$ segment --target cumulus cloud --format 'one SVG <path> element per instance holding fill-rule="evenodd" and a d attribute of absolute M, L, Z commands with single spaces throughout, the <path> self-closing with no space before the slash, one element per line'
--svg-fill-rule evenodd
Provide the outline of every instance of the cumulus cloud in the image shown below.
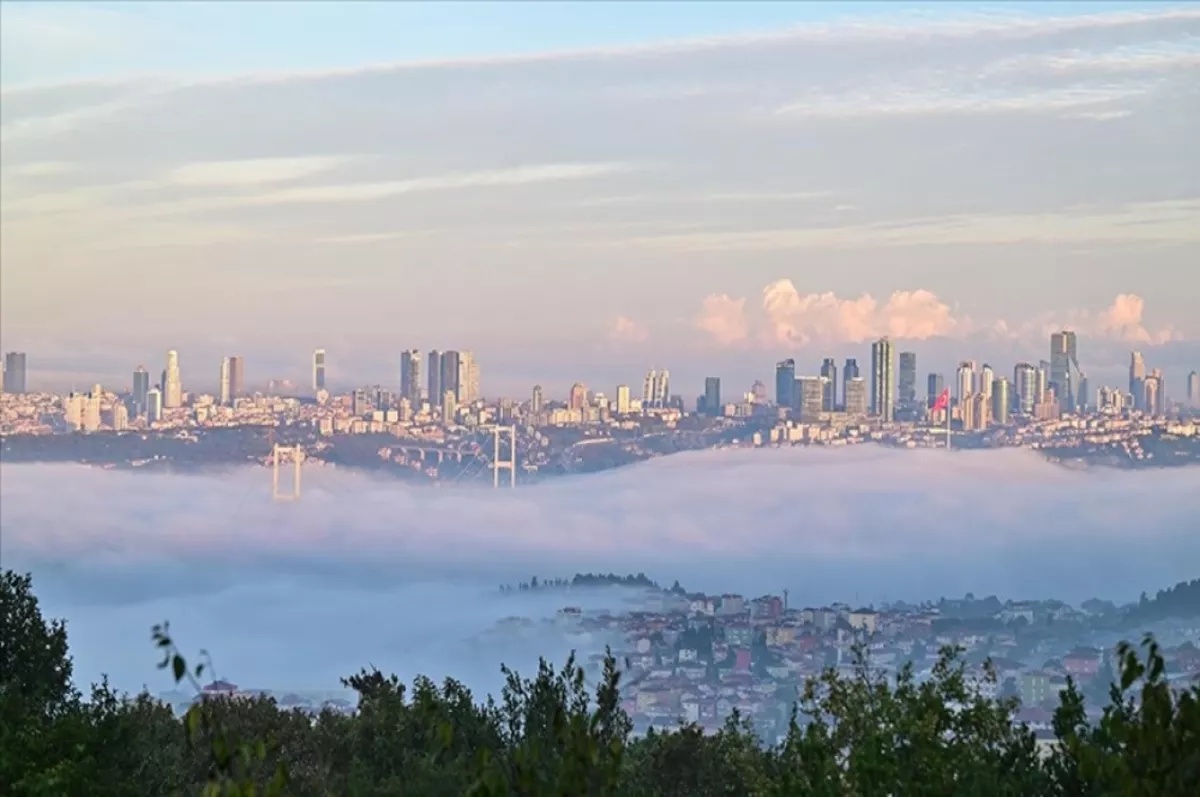
<path fill-rule="evenodd" d="M 704 299 L 701 312 L 695 320 L 695 326 L 710 337 L 712 341 L 720 345 L 736 345 L 745 342 L 748 336 L 748 327 L 745 312 L 745 298 L 734 299 L 726 294 L 711 294 Z"/>
<path fill-rule="evenodd" d="M 614 321 L 609 334 L 609 340 L 620 343 L 641 343 L 646 341 L 648 337 L 648 332 L 645 326 L 623 315 L 618 315 Z"/>
<path fill-rule="evenodd" d="M 801 293 L 790 279 L 782 278 L 763 287 L 760 312 L 752 315 L 746 311 L 746 300 L 717 293 L 706 298 L 694 325 L 718 346 L 735 346 L 752 339 L 766 349 L 815 344 L 864 343 L 884 336 L 913 341 L 947 337 L 981 337 L 1040 345 L 1053 330 L 1074 329 L 1094 338 L 1117 342 L 1156 345 L 1184 338 L 1179 330 L 1167 327 L 1151 331 L 1144 320 L 1145 301 L 1136 294 L 1119 294 L 1108 308 L 1097 313 L 1081 309 L 1029 319 L 977 319 L 956 312 L 932 291 L 921 289 L 895 291 L 882 303 L 868 293 L 855 298 L 842 298 L 833 293 Z"/>
<path fill-rule="evenodd" d="M 830 292 L 802 294 L 788 278 L 769 283 L 762 291 L 761 315 L 752 320 L 747 317 L 744 298 L 735 299 L 723 294 L 714 294 L 706 298 L 695 325 L 719 346 L 740 344 L 750 338 L 751 325 L 756 326 L 758 342 L 765 347 L 801 346 L 811 343 L 859 343 L 883 336 L 919 340 L 952 334 L 961 326 L 949 306 L 928 290 L 896 291 L 882 305 L 872 296 L 866 293 L 855 299 L 842 298 Z"/>
<path fill-rule="evenodd" d="M 1081 599 L 1094 595 L 1123 599 L 1193 576 L 1200 545 L 1192 530 L 1200 505 L 1193 472 L 1079 472 L 1057 468 L 1028 451 L 956 452 L 864 448 L 700 452 L 664 458 L 630 468 L 503 491 L 468 488 L 420 488 L 331 468 L 308 467 L 299 503 L 272 503 L 267 470 L 256 468 L 198 475 L 108 471 L 75 465 L 4 465 L 0 485 L 1 551 L 5 567 L 32 571 L 47 613 L 68 618 L 78 676 L 91 679 L 106 671 L 120 687 L 135 688 L 156 678 L 148 627 L 167 618 L 184 641 L 213 650 L 223 675 L 242 685 L 333 688 L 337 677 L 368 663 L 401 673 L 456 674 L 485 679 L 502 657 L 524 663 L 541 652 L 559 655 L 575 641 L 547 637 L 518 649 L 474 649 L 462 641 L 505 615 L 549 615 L 564 602 L 616 603 L 614 597 L 558 596 L 534 604 L 496 600 L 498 583 L 585 571 L 644 572 L 664 583 L 678 579 L 688 588 L 756 595 L 788 588 L 795 604 L 916 599 L 966 593 Z"/>

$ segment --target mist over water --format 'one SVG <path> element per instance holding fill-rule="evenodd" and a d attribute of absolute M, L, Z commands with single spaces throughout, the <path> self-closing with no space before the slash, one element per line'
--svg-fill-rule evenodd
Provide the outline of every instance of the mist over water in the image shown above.
<path fill-rule="evenodd" d="M 1093 596 L 1123 601 L 1199 574 L 1200 469 L 1078 472 L 1051 465 L 1029 451 L 947 452 L 859 448 L 835 450 L 799 449 L 706 452 L 678 455 L 629 468 L 506 491 L 477 488 L 420 488 L 340 469 L 307 467 L 301 501 L 275 504 L 270 497 L 270 472 L 258 467 L 189 475 L 94 469 L 76 465 L 0 465 L 0 556 L 4 567 L 32 572 L 44 613 L 67 618 L 79 682 L 107 673 L 120 688 L 167 688 L 149 641 L 149 626 L 167 619 L 186 650 L 210 649 L 221 675 L 243 686 L 282 689 L 336 689 L 337 679 L 370 664 L 404 677 L 454 675 L 480 691 L 498 690 L 501 660 L 527 670 L 541 653 L 560 661 L 577 641 L 552 632 L 477 645 L 464 642 L 506 616 L 549 617 L 564 605 L 618 609 L 626 596 L 619 590 L 500 597 L 498 584 L 585 572 L 643 572 L 667 586 L 677 578 L 689 589 L 757 595 L 789 589 L 792 605 L 995 594 L 1005 597 L 1057 597 L 1074 602 Z"/>

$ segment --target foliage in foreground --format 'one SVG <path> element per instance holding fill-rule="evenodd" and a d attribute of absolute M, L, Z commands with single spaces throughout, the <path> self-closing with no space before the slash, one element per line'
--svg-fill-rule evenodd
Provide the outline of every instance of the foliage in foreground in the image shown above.
<path fill-rule="evenodd" d="M 86 701 L 72 684 L 65 626 L 43 619 L 29 578 L 6 570 L 0 583 L 3 623 L 0 653 L 0 793 L 19 795 L 190 795 L 194 794 L 395 795 L 619 795 L 623 797 L 715 797 L 719 795 L 818 795 L 832 797 L 887 795 L 1079 795 L 1188 795 L 1200 779 L 1200 685 L 1178 694 L 1166 684 L 1159 648 L 1148 638 L 1141 653 L 1127 645 L 1121 648 L 1120 679 L 1098 724 L 1085 724 L 1081 693 L 1069 682 L 1053 721 L 1057 743 L 1044 755 L 1030 730 L 1014 721 L 1015 702 L 982 698 L 971 685 L 954 650 L 944 651 L 931 679 L 918 683 L 907 669 L 891 684 L 861 665 L 850 678 L 831 672 L 809 683 L 800 697 L 785 741 L 764 747 L 736 714 L 719 733 L 706 735 L 692 725 L 634 740 L 629 719 L 620 708 L 620 675 L 610 657 L 597 689 L 588 690 L 581 668 L 571 659 L 561 670 L 544 663 L 532 679 L 506 671 L 507 684 L 498 700 L 478 701 L 460 682 L 419 679 L 410 687 L 377 671 L 363 671 L 345 681 L 361 695 L 356 716 L 325 712 L 315 718 L 266 698 L 200 700 L 182 719 L 146 694 L 130 699 L 99 683 Z M 175 680 L 195 686 L 208 664 L 190 668 L 163 626 L 154 637 Z"/>

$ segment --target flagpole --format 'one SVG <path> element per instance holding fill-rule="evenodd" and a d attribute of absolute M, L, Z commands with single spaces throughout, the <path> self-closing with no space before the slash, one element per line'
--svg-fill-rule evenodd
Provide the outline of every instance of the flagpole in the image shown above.
<path fill-rule="evenodd" d="M 949 451 L 951 447 L 951 411 L 949 401 L 947 400 L 945 409 L 946 415 L 946 447 Z"/>

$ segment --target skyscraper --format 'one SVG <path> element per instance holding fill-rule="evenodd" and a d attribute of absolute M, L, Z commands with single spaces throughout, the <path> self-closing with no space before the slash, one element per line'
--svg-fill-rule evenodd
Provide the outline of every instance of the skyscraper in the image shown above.
<path fill-rule="evenodd" d="M 1072 372 L 1072 366 L 1077 372 L 1077 341 L 1075 332 L 1066 330 L 1050 334 L 1050 366 L 1049 383 L 1054 389 L 1062 409 L 1074 409 L 1076 405 L 1075 397 L 1077 389 Z"/>
<path fill-rule="evenodd" d="M 314 392 L 321 391 L 326 389 L 326 353 L 324 349 L 316 349 L 313 354 L 312 367 L 312 388 Z"/>
<path fill-rule="evenodd" d="M 630 400 L 630 389 L 628 385 L 617 385 L 616 394 L 616 412 L 620 415 L 626 415 L 631 411 Z"/>
<path fill-rule="evenodd" d="M 802 376 L 797 379 L 798 406 L 797 407 L 800 419 L 807 423 L 819 421 L 823 408 L 826 383 L 824 379 L 818 376 Z"/>
<path fill-rule="evenodd" d="M 1194 409 L 1200 409 L 1200 373 L 1194 370 L 1188 374 L 1188 387 L 1187 392 L 1189 406 Z"/>
<path fill-rule="evenodd" d="M 182 406 L 182 393 L 181 376 L 178 357 L 176 350 L 169 350 L 167 354 L 167 362 L 163 382 L 163 406 L 167 409 L 176 408 Z"/>
<path fill-rule="evenodd" d="M 448 392 L 453 392 L 455 396 L 455 411 L 460 404 L 459 398 L 461 394 L 460 377 L 460 357 L 458 351 L 448 350 L 441 353 L 441 389 L 443 395 Z"/>
<path fill-rule="evenodd" d="M 864 379 L 858 376 L 844 379 L 845 412 L 853 416 L 865 416 L 868 411 L 868 404 L 867 387 Z"/>
<path fill-rule="evenodd" d="M 926 402 L 927 406 L 931 408 L 941 395 L 945 388 L 943 375 L 939 373 L 929 373 L 927 377 L 927 398 Z"/>
<path fill-rule="evenodd" d="M 21 394 L 27 393 L 27 376 L 26 353 L 13 351 L 5 354 L 4 364 L 3 389 L 4 393 Z"/>
<path fill-rule="evenodd" d="M 407 398 L 411 405 L 415 407 L 420 407 L 422 395 L 421 375 L 422 355 L 418 349 L 411 349 L 401 354 L 400 380 L 401 384 L 400 393 L 403 398 Z"/>
<path fill-rule="evenodd" d="M 995 376 L 994 372 L 990 365 L 985 363 L 980 372 L 979 388 L 978 392 L 985 396 L 987 401 L 990 401 L 992 393 Z"/>
<path fill-rule="evenodd" d="M 961 361 L 956 371 L 955 396 L 954 396 L 956 403 L 960 406 L 965 403 L 974 392 L 974 362 L 970 361 Z"/>
<path fill-rule="evenodd" d="M 824 384 L 823 411 L 832 412 L 837 409 L 837 401 L 838 369 L 834 358 L 824 358 L 819 375 L 826 380 Z"/>
<path fill-rule="evenodd" d="M 430 350 L 428 357 L 428 381 L 427 394 L 431 407 L 438 406 L 441 402 L 444 392 L 442 386 L 442 378 L 443 356 L 440 350 Z"/>
<path fill-rule="evenodd" d="M 544 397 L 542 385 L 534 385 L 531 396 L 530 409 L 531 414 L 536 415 L 541 412 L 544 402 Z"/>
<path fill-rule="evenodd" d="M 721 400 L 721 382 L 719 377 L 707 377 L 705 380 L 704 405 L 706 414 L 710 416 L 720 416 L 723 412 L 723 406 Z"/>
<path fill-rule="evenodd" d="M 245 395 L 244 362 L 244 358 L 240 356 L 230 356 L 229 361 L 230 402 Z"/>
<path fill-rule="evenodd" d="M 220 372 L 219 385 L 219 402 L 223 405 L 229 405 L 231 396 L 230 383 L 231 365 L 229 356 L 222 359 Z"/>
<path fill-rule="evenodd" d="M 875 342 L 872 347 L 871 413 L 886 423 L 894 420 L 895 388 L 894 357 L 893 345 L 889 338 L 883 337 Z"/>
<path fill-rule="evenodd" d="M 843 389 L 843 406 L 845 406 L 847 401 L 845 393 L 845 383 L 851 379 L 858 378 L 861 376 L 858 364 L 856 358 L 847 358 L 844 364 L 842 373 Z"/>
<path fill-rule="evenodd" d="M 795 388 L 795 359 L 788 358 L 777 363 L 776 368 L 776 405 L 781 408 L 788 409 L 792 407 Z"/>
<path fill-rule="evenodd" d="M 1023 414 L 1032 414 L 1034 407 L 1040 400 L 1038 393 L 1038 371 L 1031 363 L 1021 362 L 1014 367 L 1013 385 L 1014 395 L 1012 401 L 1013 408 Z"/>
<path fill-rule="evenodd" d="M 901 407 L 911 407 L 916 405 L 917 364 L 915 352 L 900 352 L 899 357 L 898 374 L 899 394 L 898 399 Z"/>
<path fill-rule="evenodd" d="M 147 420 L 152 423 L 162 420 L 163 414 L 163 399 L 161 390 L 158 388 L 152 388 L 148 391 L 147 400 Z"/>
<path fill-rule="evenodd" d="M 481 398 L 479 383 L 479 367 L 472 351 L 460 351 L 458 355 L 458 400 L 461 405 L 468 405 Z"/>
<path fill-rule="evenodd" d="M 1134 408 L 1140 410 L 1145 409 L 1145 390 L 1144 385 L 1146 377 L 1145 363 L 1141 352 L 1132 350 L 1130 359 L 1129 374 L 1129 392 L 1134 402 Z"/>
<path fill-rule="evenodd" d="M 148 372 L 143 366 L 139 365 L 133 373 L 132 392 L 132 402 L 135 416 L 140 417 L 146 415 L 148 408 L 148 395 L 150 388 L 150 380 Z"/>
<path fill-rule="evenodd" d="M 994 422 L 1001 425 L 1007 425 L 1009 421 L 1010 404 L 1009 389 L 1009 381 L 1002 377 L 994 380 L 991 390 L 991 415 Z"/>

